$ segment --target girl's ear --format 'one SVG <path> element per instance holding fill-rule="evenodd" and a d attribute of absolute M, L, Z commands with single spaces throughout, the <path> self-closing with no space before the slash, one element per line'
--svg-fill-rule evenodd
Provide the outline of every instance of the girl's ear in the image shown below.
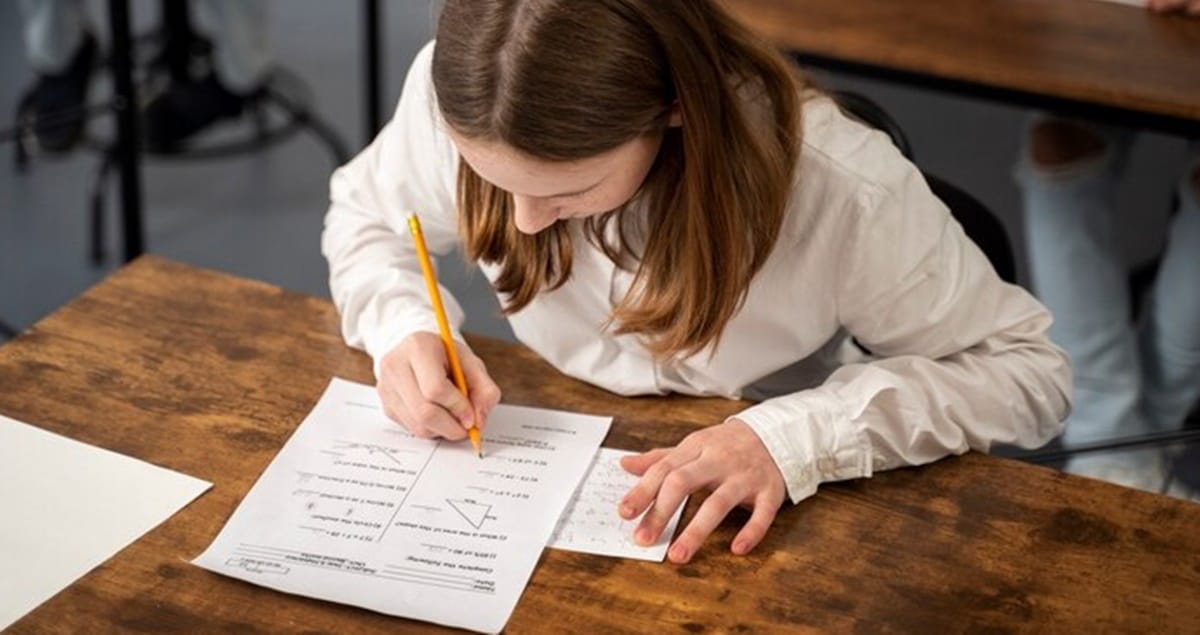
<path fill-rule="evenodd" d="M 675 102 L 670 109 L 668 117 L 668 127 L 682 127 L 682 110 L 679 103 Z"/>

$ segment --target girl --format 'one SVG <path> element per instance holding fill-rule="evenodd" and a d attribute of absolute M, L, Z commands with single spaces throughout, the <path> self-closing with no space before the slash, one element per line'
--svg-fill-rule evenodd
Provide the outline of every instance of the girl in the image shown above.
<path fill-rule="evenodd" d="M 500 394 L 481 361 L 459 342 L 470 395 L 455 390 L 405 220 L 411 210 L 420 212 L 431 250 L 445 254 L 458 242 L 494 285 L 517 337 L 564 372 L 621 394 L 683 393 L 763 400 L 734 417 L 623 463 L 639 480 L 617 510 L 627 520 L 649 509 L 633 536 L 643 544 L 655 541 L 684 497 L 702 488 L 713 491 L 668 551 L 672 562 L 687 562 L 733 506 L 753 508 L 730 548 L 743 555 L 762 540 L 785 496 L 798 503 L 824 482 L 870 476 L 874 471 L 924 463 L 1001 442 L 1033 447 L 1056 435 L 1068 409 L 1070 378 L 1067 360 L 1045 337 L 1051 316 L 1027 292 L 1002 282 L 919 176 L 884 137 L 842 116 L 832 101 L 803 85 L 782 57 L 737 24 L 712 0 L 448 0 L 435 41 L 416 56 L 393 120 L 366 151 L 334 174 L 323 245 L 346 340 L 374 357 L 379 394 L 389 415 L 417 435 L 461 440 L 472 423 L 482 426 Z M 450 298 L 451 321 L 461 325 L 461 310 Z"/>

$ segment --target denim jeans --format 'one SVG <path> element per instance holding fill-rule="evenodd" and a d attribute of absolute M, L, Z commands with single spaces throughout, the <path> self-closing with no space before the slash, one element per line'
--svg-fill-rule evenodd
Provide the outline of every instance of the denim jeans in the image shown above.
<path fill-rule="evenodd" d="M 1130 131 L 1087 124 L 1088 128 L 1105 141 L 1101 154 L 1056 167 L 1039 166 L 1032 160 L 1030 137 L 1035 121 L 1030 123 L 1015 174 L 1024 201 L 1027 248 L 1034 289 L 1056 318 L 1049 335 L 1072 359 L 1075 381 L 1074 407 L 1063 437 L 1065 447 L 1131 435 L 1178 428 L 1200 393 L 1200 203 L 1192 177 L 1200 153 L 1194 152 L 1178 188 L 1180 207 L 1171 220 L 1162 264 L 1137 324 L 1131 323 L 1127 265 L 1122 260 L 1114 199 L 1115 185 L 1122 173 L 1132 138 Z"/>

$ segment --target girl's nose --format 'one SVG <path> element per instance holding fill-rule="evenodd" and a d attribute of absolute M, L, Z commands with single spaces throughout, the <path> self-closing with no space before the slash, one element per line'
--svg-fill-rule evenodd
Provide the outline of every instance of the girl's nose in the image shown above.
<path fill-rule="evenodd" d="M 558 217 L 556 206 L 546 199 L 514 195 L 514 212 L 516 227 L 522 232 L 528 234 L 535 234 L 548 227 L 556 221 Z"/>

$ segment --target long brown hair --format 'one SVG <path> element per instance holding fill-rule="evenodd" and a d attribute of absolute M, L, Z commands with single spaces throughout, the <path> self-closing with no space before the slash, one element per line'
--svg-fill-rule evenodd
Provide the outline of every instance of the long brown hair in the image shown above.
<path fill-rule="evenodd" d="M 501 142 L 539 160 L 567 161 L 593 157 L 643 135 L 663 135 L 657 160 L 634 200 L 643 199 L 647 208 L 645 243 L 640 255 L 629 246 L 627 220 L 621 209 L 585 219 L 585 235 L 619 265 L 636 269 L 632 288 L 611 315 L 619 333 L 640 333 L 654 355 L 691 354 L 719 341 L 722 330 L 744 301 L 749 284 L 774 246 L 789 199 L 799 143 L 800 79 L 782 56 L 728 16 L 713 0 L 447 0 L 440 19 L 433 59 L 433 80 L 442 116 L 456 132 L 468 138 Z M 570 231 L 562 221 L 532 236 L 515 229 L 512 195 L 488 183 L 460 159 L 458 175 L 459 228 L 467 257 L 501 265 L 496 287 L 505 297 L 506 314 L 527 306 L 540 291 L 560 287 L 571 275 Z M 604 240 L 604 229 L 614 218 L 618 224 L 616 245 Z M 668 115 L 676 104 L 682 115 L 682 127 L 668 127 Z"/>

